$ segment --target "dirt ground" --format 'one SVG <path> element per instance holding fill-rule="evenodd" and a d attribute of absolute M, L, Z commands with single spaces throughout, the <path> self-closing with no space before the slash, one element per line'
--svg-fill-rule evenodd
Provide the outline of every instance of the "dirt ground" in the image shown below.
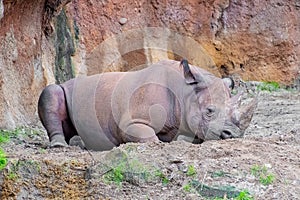
<path fill-rule="evenodd" d="M 1 199 L 219 199 L 242 198 L 241 193 L 249 192 L 246 197 L 254 199 L 300 199 L 300 92 L 294 91 L 281 90 L 276 92 L 260 92 L 258 106 L 250 126 L 247 130 L 244 138 L 218 141 L 208 141 L 201 144 L 192 144 L 181 141 L 168 143 L 126 144 L 107 152 L 89 152 L 78 147 L 56 148 L 52 149 L 48 148 L 48 140 L 43 128 L 25 128 L 21 130 L 27 134 L 20 134 L 2 147 L 6 152 L 9 160 L 8 164 L 0 176 L 0 186 Z"/>

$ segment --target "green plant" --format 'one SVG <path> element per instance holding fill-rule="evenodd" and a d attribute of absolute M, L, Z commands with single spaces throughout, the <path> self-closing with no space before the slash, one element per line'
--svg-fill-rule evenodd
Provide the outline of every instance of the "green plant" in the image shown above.
<path fill-rule="evenodd" d="M 112 175 L 111 177 L 112 181 L 118 184 L 120 184 L 124 179 L 124 170 L 122 166 L 119 166 L 113 169 L 112 170 Z"/>
<path fill-rule="evenodd" d="M 195 167 L 193 165 L 189 165 L 188 167 L 187 174 L 188 176 L 192 176 L 196 174 L 197 173 Z"/>
<path fill-rule="evenodd" d="M 264 91 L 268 91 L 270 92 L 277 91 L 281 88 L 280 87 L 279 83 L 272 81 L 270 82 L 264 82 L 260 84 L 257 86 L 257 90 Z"/>
<path fill-rule="evenodd" d="M 125 162 L 119 163 L 117 166 L 113 167 L 104 175 L 104 179 L 108 181 L 113 182 L 119 185 L 120 185 L 122 181 L 123 183 L 124 178 L 125 170 L 126 169 L 124 163 Z"/>
<path fill-rule="evenodd" d="M 167 185 L 169 182 L 169 180 L 166 175 L 163 175 L 165 174 L 161 171 L 157 170 L 156 172 L 156 176 L 158 176 L 161 180 L 163 184 L 163 185 Z"/>
<path fill-rule="evenodd" d="M 257 177 L 261 170 L 261 167 L 259 165 L 255 164 L 256 165 L 252 166 L 250 170 L 252 175 L 255 175 L 253 176 Z"/>
<path fill-rule="evenodd" d="M 267 185 L 269 185 L 273 183 L 275 179 L 275 176 L 272 174 L 261 174 L 261 176 L 259 178 L 260 183 L 266 186 Z"/>
<path fill-rule="evenodd" d="M 1 149 L 0 150 L 0 169 L 1 171 L 4 167 L 5 169 L 5 165 L 6 166 L 8 161 L 7 160 L 5 152 Z"/>
<path fill-rule="evenodd" d="M 20 128 L 17 128 L 13 130 L 0 130 L 0 145 L 9 141 L 11 139 L 9 138 L 15 137 L 21 133 L 22 131 L 24 134 L 24 129 Z M 6 166 L 8 161 L 5 152 L 4 153 L 3 149 L 0 148 L 0 170 L 1 170 Z"/>
<path fill-rule="evenodd" d="M 267 185 L 268 185 L 272 184 L 275 180 L 275 175 L 274 175 L 271 173 L 269 173 L 266 166 L 260 166 L 256 164 L 257 165 L 252 166 L 250 170 L 251 170 L 251 174 L 257 178 L 258 178 L 260 183 L 266 186 Z"/>
<path fill-rule="evenodd" d="M 191 192 L 192 187 L 190 183 L 187 184 L 183 186 L 183 190 L 186 192 Z"/>
<path fill-rule="evenodd" d="M 253 196 L 250 195 L 248 191 L 244 190 L 242 191 L 238 194 L 240 195 L 233 199 L 236 200 L 254 200 Z"/>
<path fill-rule="evenodd" d="M 47 151 L 44 149 L 39 149 L 38 153 L 39 152 L 41 154 L 45 154 Z"/>
<path fill-rule="evenodd" d="M 11 171 L 9 172 L 7 177 L 9 177 L 7 178 L 13 180 L 17 179 L 18 176 L 15 172 Z"/>
<path fill-rule="evenodd" d="M 254 200 L 253 196 L 250 195 L 248 191 L 244 190 L 240 192 L 237 197 L 231 198 L 234 200 Z M 229 198 L 223 197 L 224 198 L 218 197 L 212 199 L 215 200 L 225 200 Z"/>
<path fill-rule="evenodd" d="M 0 144 L 3 143 L 7 142 L 9 139 L 8 135 L 4 134 L 3 135 L 1 131 L 0 134 L 1 134 L 0 137 Z"/>

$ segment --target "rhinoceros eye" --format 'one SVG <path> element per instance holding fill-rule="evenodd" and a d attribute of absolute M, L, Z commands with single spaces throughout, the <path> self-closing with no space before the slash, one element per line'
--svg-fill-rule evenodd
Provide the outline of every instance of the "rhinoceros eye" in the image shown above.
<path fill-rule="evenodd" d="M 195 87 L 197 88 L 194 88 L 195 93 L 199 93 L 202 89 L 203 91 L 203 89 L 199 87 Z"/>
<path fill-rule="evenodd" d="M 194 89 L 195 93 L 197 94 L 207 88 L 206 87 L 205 85 L 200 85 L 198 84 Z"/>
<path fill-rule="evenodd" d="M 216 107 L 212 105 L 208 106 L 206 109 L 206 113 L 208 116 L 212 116 L 215 112 L 216 111 Z"/>
<path fill-rule="evenodd" d="M 213 105 L 208 106 L 205 110 L 205 111 L 203 115 L 204 120 L 208 121 L 212 120 L 216 118 L 217 110 L 215 106 Z"/>

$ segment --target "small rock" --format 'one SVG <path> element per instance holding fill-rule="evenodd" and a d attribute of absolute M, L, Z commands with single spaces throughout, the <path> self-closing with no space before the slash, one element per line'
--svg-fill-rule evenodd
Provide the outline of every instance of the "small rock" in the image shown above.
<path fill-rule="evenodd" d="M 172 163 L 178 164 L 179 163 L 183 163 L 183 160 L 181 158 L 177 157 L 170 157 L 169 162 Z"/>
<path fill-rule="evenodd" d="M 216 50 L 219 51 L 223 50 L 222 49 L 222 45 L 223 46 L 221 42 L 216 40 L 216 41 L 213 42 L 214 45 Z"/>
<path fill-rule="evenodd" d="M 273 168 L 272 167 L 272 165 L 270 164 L 265 164 L 264 166 L 269 169 Z"/>
<path fill-rule="evenodd" d="M 123 25 L 127 23 L 127 18 L 120 18 L 119 21 L 120 24 Z"/>
<path fill-rule="evenodd" d="M 188 171 L 188 167 L 185 163 L 181 163 L 181 165 L 180 163 L 178 167 L 179 169 L 179 170 L 185 173 Z"/>
<path fill-rule="evenodd" d="M 138 152 L 144 152 L 146 149 L 145 144 L 142 144 L 137 147 Z"/>

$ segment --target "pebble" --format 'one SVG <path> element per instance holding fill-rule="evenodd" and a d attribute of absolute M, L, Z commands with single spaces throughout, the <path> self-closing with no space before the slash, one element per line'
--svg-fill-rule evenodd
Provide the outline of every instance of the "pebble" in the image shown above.
<path fill-rule="evenodd" d="M 264 166 L 269 169 L 273 168 L 272 167 L 272 165 L 268 163 L 269 164 L 265 164 Z"/>
<path fill-rule="evenodd" d="M 119 21 L 120 24 L 123 25 L 127 23 L 127 18 L 120 18 Z"/>

